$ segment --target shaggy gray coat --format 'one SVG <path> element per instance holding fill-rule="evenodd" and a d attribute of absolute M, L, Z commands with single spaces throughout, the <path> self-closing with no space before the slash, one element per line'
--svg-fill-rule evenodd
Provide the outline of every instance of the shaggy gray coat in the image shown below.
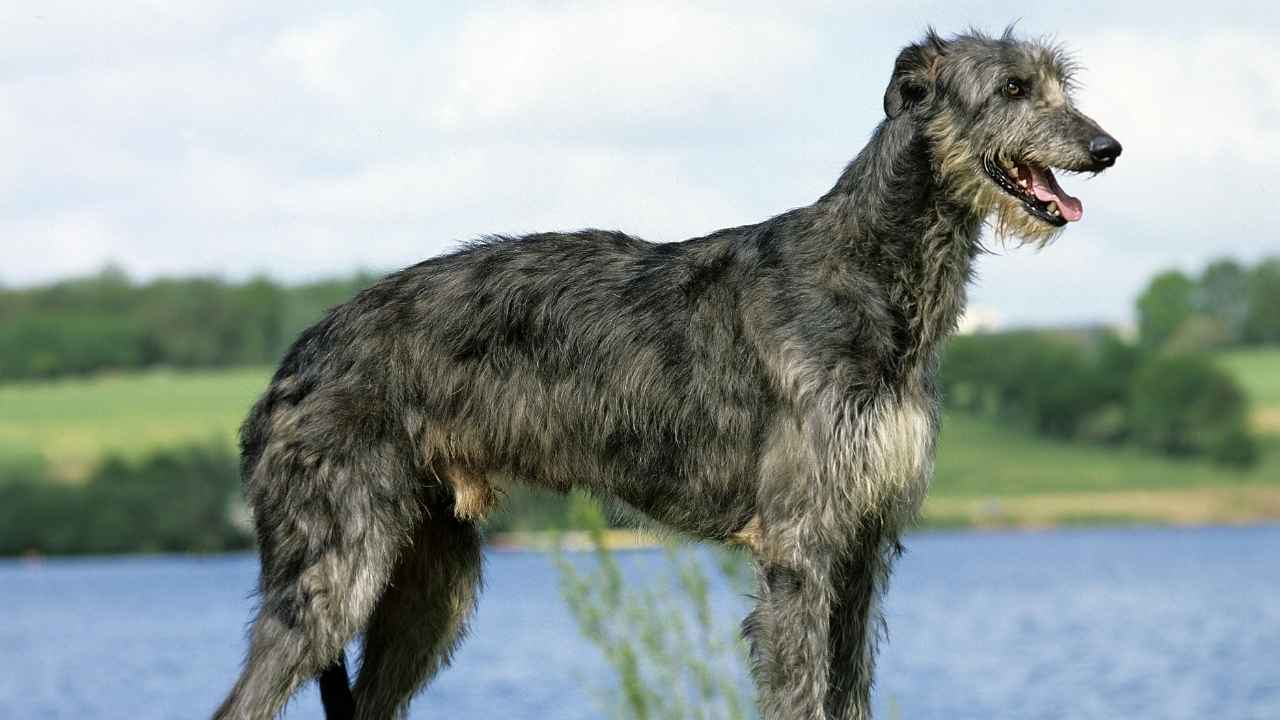
<path fill-rule="evenodd" d="M 217 718 L 273 718 L 301 682 L 320 674 L 329 717 L 391 718 L 449 658 L 477 598 L 481 560 L 478 526 L 504 484 L 524 483 L 561 492 L 577 487 L 616 500 L 692 538 L 750 545 L 759 568 L 758 604 L 747 620 L 762 715 L 769 720 L 867 719 L 880 599 L 902 530 L 921 506 L 931 475 L 939 413 L 934 379 L 940 347 L 961 316 L 984 221 L 993 217 L 1000 231 L 1043 242 L 1064 224 L 1058 207 L 1010 186 L 1050 167 L 1096 171 L 1111 163 L 1096 152 L 1104 133 L 1070 104 L 1070 68 L 1057 50 L 1035 43 L 974 33 L 944 40 L 932 34 L 900 53 L 883 101 L 887 117 L 830 192 L 814 203 L 762 222 L 664 245 L 602 230 L 491 238 L 387 276 L 300 336 L 242 429 L 244 491 L 255 514 L 261 557 L 261 604 L 244 673 Z M 362 632 L 366 649 L 353 694 L 348 690 L 342 649 Z"/>

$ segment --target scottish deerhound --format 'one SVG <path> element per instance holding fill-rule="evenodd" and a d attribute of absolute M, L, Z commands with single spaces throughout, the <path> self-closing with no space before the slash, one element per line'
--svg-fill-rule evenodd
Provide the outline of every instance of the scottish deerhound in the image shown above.
<path fill-rule="evenodd" d="M 477 527 L 506 483 L 525 483 L 562 492 L 576 487 L 624 503 L 668 527 L 698 539 L 749 544 L 758 568 L 758 603 L 745 622 L 762 715 L 769 720 L 867 719 L 881 598 L 902 530 L 920 507 L 930 479 L 939 418 L 935 377 L 939 349 L 961 316 L 984 222 L 1001 234 L 1042 245 L 1083 211 L 1049 169 L 1094 173 L 1114 164 L 1121 145 L 1071 104 L 1071 64 L 1058 49 L 1039 43 L 972 32 L 945 40 L 932 32 L 899 54 L 883 101 L 886 118 L 830 191 L 813 204 L 768 220 L 673 244 L 653 244 L 616 232 L 593 230 L 490 238 L 386 277 L 301 334 L 242 428 L 242 472 L 261 551 L 260 604 L 243 673 L 216 718 L 273 718 L 302 682 L 319 675 L 328 717 L 393 718 L 450 658 L 475 604 L 481 577 L 481 533 Z M 354 688 L 349 689 L 342 649 L 361 632 L 365 649 Z"/>

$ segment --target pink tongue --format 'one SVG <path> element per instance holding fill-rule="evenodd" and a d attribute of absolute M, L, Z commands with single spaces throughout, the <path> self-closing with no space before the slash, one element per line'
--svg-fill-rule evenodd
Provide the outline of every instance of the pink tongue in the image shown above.
<path fill-rule="evenodd" d="M 1061 188 L 1053 174 L 1048 168 L 1038 168 L 1034 166 L 1023 166 L 1031 171 L 1032 183 L 1031 190 L 1035 197 L 1044 202 L 1056 202 L 1062 217 L 1068 221 L 1078 221 L 1083 215 L 1082 203 L 1079 199 L 1068 194 Z"/>

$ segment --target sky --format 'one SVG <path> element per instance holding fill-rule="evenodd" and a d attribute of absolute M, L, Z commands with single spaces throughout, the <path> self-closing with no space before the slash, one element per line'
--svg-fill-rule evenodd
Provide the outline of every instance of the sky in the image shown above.
<path fill-rule="evenodd" d="M 972 26 L 995 32 L 1014 20 L 1023 36 L 1048 36 L 1072 49 L 1082 66 L 1077 103 L 1125 145 L 1118 166 L 1098 177 L 1063 177 L 1065 189 L 1084 200 L 1085 216 L 1049 248 L 1012 250 L 982 258 L 971 300 L 983 315 L 1011 325 L 1128 321 L 1135 296 L 1153 273 L 1173 266 L 1197 273 L 1210 258 L 1228 255 L 1247 261 L 1280 252 L 1280 233 L 1269 223 L 1280 153 L 1280 14 L 1266 3 L 1066 2 L 736 2 L 369 2 L 359 9 L 324 1 L 85 2 L 0 3 L 0 285 L 23 286 L 118 266 L 133 276 L 216 274 L 235 279 L 263 273 L 288 281 L 403 267 L 483 234 L 612 227 L 656 241 L 674 241 L 760 220 L 819 198 L 883 119 L 882 96 L 897 51 L 932 24 L 945 35 Z"/>

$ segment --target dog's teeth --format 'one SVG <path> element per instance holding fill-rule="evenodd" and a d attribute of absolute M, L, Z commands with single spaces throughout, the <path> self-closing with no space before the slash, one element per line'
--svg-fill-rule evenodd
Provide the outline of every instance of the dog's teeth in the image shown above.
<path fill-rule="evenodd" d="M 1010 166 L 1008 171 L 1012 177 L 1017 178 L 1019 177 L 1019 170 L 1017 166 Z"/>
<path fill-rule="evenodd" d="M 1048 206 L 1048 210 L 1051 214 L 1056 215 L 1060 215 L 1059 207 L 1056 202 L 1050 202 Z"/>

